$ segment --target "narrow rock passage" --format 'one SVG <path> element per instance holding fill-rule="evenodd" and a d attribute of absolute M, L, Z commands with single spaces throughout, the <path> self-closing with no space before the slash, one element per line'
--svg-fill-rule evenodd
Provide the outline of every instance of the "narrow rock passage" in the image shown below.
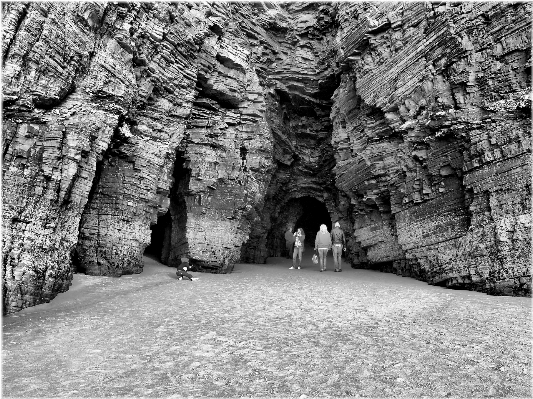
<path fill-rule="evenodd" d="M 372 271 L 351 269 L 345 265 L 342 273 L 332 272 L 332 258 L 328 259 L 329 272 L 321 273 L 310 261 L 311 251 L 307 251 L 302 270 L 288 270 L 290 260 L 272 257 L 266 265 L 239 264 L 229 275 L 197 274 L 199 281 L 176 281 L 174 270 L 145 257 L 145 273 L 119 278 L 76 275 L 71 289 L 50 303 L 33 307 L 3 318 L 3 396 L 29 397 L 174 396 L 291 396 L 450 397 L 494 396 L 527 397 L 531 395 L 531 327 L 529 298 L 487 296 L 481 293 L 449 290 L 407 278 Z"/>

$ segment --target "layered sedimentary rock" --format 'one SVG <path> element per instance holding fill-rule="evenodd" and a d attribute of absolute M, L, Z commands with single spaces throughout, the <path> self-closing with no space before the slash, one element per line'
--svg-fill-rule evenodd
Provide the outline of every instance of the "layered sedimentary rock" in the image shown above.
<path fill-rule="evenodd" d="M 6 3 L 2 3 L 3 103 L 3 305 L 6 313 L 49 300 L 68 288 L 74 271 L 113 276 L 142 272 L 142 253 L 150 243 L 164 262 L 176 267 L 184 256 L 201 271 L 227 272 L 237 260 L 259 262 L 282 253 L 284 228 L 307 218 L 308 207 L 321 206 L 348 232 L 348 260 L 356 267 L 374 267 L 423 279 L 431 283 L 506 294 L 527 295 L 531 292 L 529 264 L 530 242 L 530 5 L 526 3 L 197 3 Z"/>
<path fill-rule="evenodd" d="M 530 4 L 479 3 L 383 3 L 374 5 L 350 4 L 339 8 L 339 33 L 342 53 L 339 60 L 344 71 L 332 114 L 337 162 L 335 169 L 336 186 L 351 197 L 353 205 L 354 234 L 359 244 L 357 264 L 379 264 L 386 269 L 452 287 L 464 287 L 488 292 L 521 295 L 530 293 L 530 146 L 530 37 L 531 31 Z"/>
<path fill-rule="evenodd" d="M 306 215 L 305 203 L 309 197 L 319 201 L 335 221 L 340 220 L 347 231 L 352 229 L 347 209 L 339 205 L 344 195 L 336 190 L 332 171 L 335 164 L 331 142 L 332 125 L 330 120 L 331 96 L 338 84 L 331 50 L 334 33 L 334 17 L 335 9 L 332 5 L 316 3 L 290 3 L 285 8 L 286 20 L 293 22 L 282 28 L 269 30 L 270 41 L 264 45 L 263 57 L 272 63 L 265 73 L 265 84 L 273 88 L 273 96 L 268 98 L 267 117 L 274 141 L 274 159 L 277 165 L 261 207 L 256 207 L 258 217 L 255 221 L 249 240 L 243 248 L 241 260 L 249 262 L 264 262 L 267 256 L 280 256 L 285 245 L 283 235 L 287 227 L 298 228 L 297 222 Z M 318 229 L 306 231 L 307 243 L 313 244 L 310 238 Z"/>
<path fill-rule="evenodd" d="M 263 92 L 249 57 L 244 35 L 231 19 L 232 5 L 165 3 L 3 3 L 3 89 L 4 109 L 3 132 L 4 158 L 3 193 L 4 310 L 9 312 L 48 300 L 68 288 L 75 267 L 89 274 L 117 276 L 142 271 L 142 254 L 150 239 L 150 226 L 171 207 L 175 223 L 169 230 L 178 232 L 168 237 L 175 245 L 169 255 L 169 264 L 186 255 L 201 264 L 212 264 L 222 270 L 237 261 L 249 227 L 241 216 L 249 204 L 259 202 L 271 164 L 271 141 L 264 117 Z M 247 150 L 247 174 L 242 174 L 240 148 L 243 144 Z M 178 152 L 182 155 L 181 176 L 173 176 Z M 181 200 L 171 205 L 173 186 L 180 186 Z"/>

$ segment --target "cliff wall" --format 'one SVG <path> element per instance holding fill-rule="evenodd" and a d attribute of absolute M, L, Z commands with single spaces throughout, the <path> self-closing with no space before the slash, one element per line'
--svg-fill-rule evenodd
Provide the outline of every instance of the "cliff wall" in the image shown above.
<path fill-rule="evenodd" d="M 75 266 L 89 274 L 117 276 L 142 271 L 142 253 L 150 241 L 150 225 L 172 205 L 174 224 L 169 240 L 174 244 L 166 261 L 175 265 L 184 254 L 204 266 L 222 270 L 239 260 L 241 243 L 248 238 L 249 223 L 242 218 L 250 203 L 261 201 L 261 193 L 270 179 L 272 139 L 265 118 L 264 91 L 259 85 L 246 37 L 238 21 L 232 20 L 232 4 L 166 3 L 73 3 L 3 3 L 3 93 L 4 97 L 3 132 L 3 255 L 4 309 L 10 312 L 45 301 L 68 289 Z M 247 174 L 242 173 L 240 148 L 243 144 L 247 150 Z M 179 188 L 181 201 L 171 204 L 173 183 Z M 183 171 L 181 176 L 173 175 L 174 166 Z M 182 163 L 175 165 L 179 152 Z"/>
<path fill-rule="evenodd" d="M 186 256 L 199 271 L 227 272 L 237 260 L 260 262 L 281 252 L 283 229 L 303 216 L 307 197 L 316 198 L 350 235 L 348 259 L 357 267 L 377 267 L 437 284 L 526 296 L 531 292 L 529 263 L 530 245 L 530 4 L 372 3 L 6 3 L 2 3 L 3 162 L 3 312 L 11 312 L 49 300 L 68 289 L 74 271 L 111 276 L 142 272 L 142 254 L 155 235 L 161 242 L 157 252 L 164 262 L 174 267 Z"/>
<path fill-rule="evenodd" d="M 386 270 L 420 278 L 434 284 L 481 290 L 486 292 L 523 295 L 530 293 L 531 166 L 530 162 L 531 60 L 531 5 L 523 3 L 383 3 L 374 5 L 351 3 L 339 7 L 339 62 L 344 71 L 339 89 L 335 92 L 332 116 L 334 145 L 337 163 L 335 167 L 336 187 L 351 197 L 358 256 L 355 264 L 368 265 L 374 264 Z"/>

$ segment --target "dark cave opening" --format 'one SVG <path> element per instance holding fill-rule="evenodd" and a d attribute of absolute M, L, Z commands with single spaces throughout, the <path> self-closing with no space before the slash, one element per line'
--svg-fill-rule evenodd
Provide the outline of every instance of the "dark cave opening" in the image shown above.
<path fill-rule="evenodd" d="M 306 244 L 314 245 L 316 234 L 320 230 L 320 225 L 325 224 L 330 232 L 333 224 L 332 223 L 331 218 L 325 204 L 314 198 L 310 197 L 298 198 L 303 208 L 303 213 L 296 221 L 294 228 L 294 230 L 301 227 L 304 231 L 306 236 Z"/>
<path fill-rule="evenodd" d="M 325 224 L 331 232 L 332 222 L 329 213 L 324 203 L 317 199 L 309 196 L 303 197 L 295 198 L 288 201 L 281 207 L 279 212 L 273 221 L 267 236 L 267 252 L 269 257 L 278 257 L 286 254 L 284 235 L 289 227 L 294 232 L 299 228 L 303 228 L 305 235 L 305 245 L 313 248 L 316 234 L 319 230 L 321 224 Z"/>
<path fill-rule="evenodd" d="M 168 211 L 163 215 L 158 216 L 156 224 L 150 226 L 151 234 L 150 244 L 146 248 L 144 254 L 154 256 L 158 261 L 162 261 L 163 254 L 163 250 L 169 247 L 168 243 L 165 243 L 165 240 L 169 240 L 170 236 L 171 220 L 170 212 Z"/>
<path fill-rule="evenodd" d="M 187 208 L 185 196 L 189 186 L 190 175 L 189 162 L 183 151 L 177 151 L 173 171 L 173 183 L 170 190 L 169 199 L 169 207 L 166 213 L 158 215 L 157 222 L 150 226 L 151 232 L 151 238 L 150 243 L 145 250 L 145 255 L 152 256 L 162 263 L 171 266 L 177 266 L 182 262 L 182 258 L 187 258 L 189 250 L 186 233 L 187 221 Z"/>

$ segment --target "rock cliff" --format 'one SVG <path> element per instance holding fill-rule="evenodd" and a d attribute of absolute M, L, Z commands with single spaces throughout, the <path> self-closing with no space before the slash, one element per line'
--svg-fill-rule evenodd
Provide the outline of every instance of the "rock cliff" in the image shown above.
<path fill-rule="evenodd" d="M 375 6 L 352 3 L 339 8 L 340 62 L 345 71 L 335 97 L 331 117 L 334 127 L 332 140 L 336 149 L 336 186 L 351 197 L 354 234 L 359 246 L 357 263 L 376 264 L 388 270 L 450 287 L 468 288 L 493 293 L 524 295 L 530 293 L 531 166 L 530 162 L 531 58 L 531 34 L 530 5 L 483 3 L 385 3 Z"/>
<path fill-rule="evenodd" d="M 182 3 L 6 3 L 2 3 L 3 171 L 3 310 L 8 313 L 49 300 L 69 288 L 73 272 L 113 276 L 142 272 L 142 255 L 148 245 L 169 266 L 178 266 L 184 256 L 199 270 L 227 273 L 237 261 L 259 262 L 281 254 L 286 225 L 303 224 L 312 236 L 311 215 L 320 215 L 327 224 L 338 220 L 349 236 L 348 260 L 356 267 L 373 267 L 452 287 L 475 289 L 494 294 L 530 295 L 530 121 L 531 5 L 527 3 Z"/>

